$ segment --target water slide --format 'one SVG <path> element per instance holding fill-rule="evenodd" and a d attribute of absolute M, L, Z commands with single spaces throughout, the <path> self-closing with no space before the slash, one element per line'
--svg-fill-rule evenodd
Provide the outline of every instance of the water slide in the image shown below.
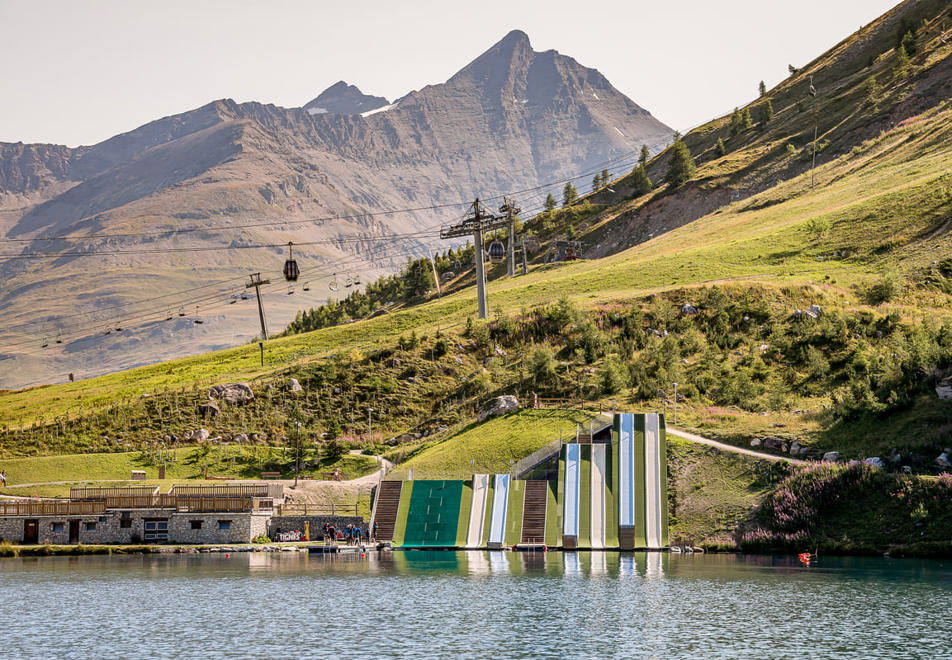
<path fill-rule="evenodd" d="M 591 449 L 592 454 L 591 461 L 591 470 L 590 491 L 591 513 L 590 519 L 591 525 L 590 543 L 592 549 L 601 549 L 605 547 L 605 501 L 606 457 L 606 444 L 592 444 Z"/>
<path fill-rule="evenodd" d="M 563 536 L 578 538 L 579 532 L 579 508 L 580 486 L 580 444 L 566 444 L 564 501 L 565 511 L 563 521 Z"/>
<path fill-rule="evenodd" d="M 485 516 L 486 506 L 489 489 L 489 474 L 476 474 L 473 480 L 473 491 L 470 516 L 467 536 L 466 547 L 471 548 L 476 548 L 481 546 L 481 538 L 485 523 Z"/>
<path fill-rule="evenodd" d="M 635 473 L 634 464 L 635 460 L 634 437 L 634 419 L 632 414 L 621 414 L 619 423 L 619 527 L 633 527 L 635 523 L 635 508 L 636 504 L 634 479 Z"/>
<path fill-rule="evenodd" d="M 645 491 L 646 537 L 648 548 L 660 548 L 662 536 L 662 498 L 660 472 L 661 468 L 660 451 L 660 428 L 659 417 L 657 413 L 645 414 Z"/>
<path fill-rule="evenodd" d="M 509 474 L 496 474 L 494 478 L 494 488 L 489 541 L 490 546 L 501 547 L 504 543 L 505 526 L 507 505 L 509 493 L 510 478 Z"/>

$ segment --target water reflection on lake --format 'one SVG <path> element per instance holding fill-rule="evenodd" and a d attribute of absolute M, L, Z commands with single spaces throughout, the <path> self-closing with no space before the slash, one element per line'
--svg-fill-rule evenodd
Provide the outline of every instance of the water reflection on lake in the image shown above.
<path fill-rule="evenodd" d="M 6 657 L 293 657 L 326 653 L 354 656 L 474 657 L 839 657 L 951 657 L 952 644 L 946 619 L 952 610 L 952 566 L 949 562 L 822 557 L 816 566 L 802 568 L 795 557 L 715 555 L 620 554 L 613 552 L 543 553 L 414 551 L 335 557 L 290 553 L 264 553 L 15 559 L 0 559 L 0 595 L 3 609 L 0 648 Z"/>

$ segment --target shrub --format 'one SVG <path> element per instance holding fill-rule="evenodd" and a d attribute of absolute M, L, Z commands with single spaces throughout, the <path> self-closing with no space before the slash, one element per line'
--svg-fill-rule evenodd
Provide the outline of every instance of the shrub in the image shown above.
<path fill-rule="evenodd" d="M 553 352 L 548 346 L 537 346 L 532 352 L 529 357 L 529 370 L 536 384 L 545 384 L 553 382 L 556 377 L 556 364 Z"/>
<path fill-rule="evenodd" d="M 261 534 L 253 539 L 252 542 L 254 544 L 266 544 L 271 543 L 271 539 L 265 534 Z"/>
<path fill-rule="evenodd" d="M 894 271 L 888 271 L 882 275 L 878 281 L 870 286 L 867 291 L 867 297 L 870 304 L 878 304 L 890 301 L 897 297 L 902 291 L 903 285 L 901 276 Z"/>

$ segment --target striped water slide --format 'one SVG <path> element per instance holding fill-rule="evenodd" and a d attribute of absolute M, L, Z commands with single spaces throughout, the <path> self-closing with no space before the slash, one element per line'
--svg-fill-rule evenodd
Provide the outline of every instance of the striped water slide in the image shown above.
<path fill-rule="evenodd" d="M 590 500 L 591 505 L 590 526 L 590 541 L 592 549 L 601 549 L 605 547 L 605 507 L 606 453 L 606 444 L 592 444 L 591 449 L 592 455 L 591 459 Z"/>
<path fill-rule="evenodd" d="M 570 537 L 577 543 L 579 532 L 580 465 L 581 461 L 580 452 L 580 445 L 574 443 L 565 445 L 566 454 L 565 466 L 564 506 L 563 529 L 563 537 Z"/>
<path fill-rule="evenodd" d="M 634 422 L 633 415 L 622 413 L 619 417 L 619 523 L 620 527 L 635 527 L 635 509 L 636 505 L 634 476 L 635 476 Z"/>
<path fill-rule="evenodd" d="M 469 524 L 467 532 L 466 548 L 475 548 L 480 547 L 481 543 L 482 532 L 485 524 L 485 516 L 486 506 L 489 489 L 489 481 L 490 475 L 486 474 L 475 474 L 473 481 L 473 491 Z"/>
<path fill-rule="evenodd" d="M 494 490 L 491 517 L 489 543 L 490 547 L 501 547 L 504 543 L 505 526 L 510 482 L 510 474 L 496 474 L 494 477 Z"/>
<path fill-rule="evenodd" d="M 660 444 L 660 421 L 657 413 L 645 414 L 645 503 L 647 544 L 649 548 L 662 548 L 662 498 L 660 473 L 661 467 Z"/>

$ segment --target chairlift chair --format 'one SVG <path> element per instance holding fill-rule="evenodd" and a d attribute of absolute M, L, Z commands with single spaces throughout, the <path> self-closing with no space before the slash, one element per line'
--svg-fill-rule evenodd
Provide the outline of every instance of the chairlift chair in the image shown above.
<path fill-rule="evenodd" d="M 289 283 L 287 295 L 293 295 L 294 293 L 294 287 L 291 283 L 290 285 Z"/>
<path fill-rule="evenodd" d="M 289 282 L 293 282 L 297 280 L 300 274 L 300 270 L 296 261 L 293 257 L 293 242 L 288 242 L 289 252 L 289 257 L 285 263 L 283 272 L 286 280 Z"/>
<path fill-rule="evenodd" d="M 41 343 L 41 348 L 47 348 L 49 345 L 49 341 L 46 339 L 44 339 L 42 345 Z"/>
<path fill-rule="evenodd" d="M 354 285 L 356 286 L 360 286 L 361 282 L 359 274 L 355 274 L 354 279 Z"/>
<path fill-rule="evenodd" d="M 303 291 L 306 292 L 310 291 L 309 282 L 305 282 L 303 286 Z"/>
<path fill-rule="evenodd" d="M 489 258 L 492 263 L 501 263 L 505 258 L 505 247 L 501 241 L 496 240 L 491 243 L 489 247 Z"/>
<path fill-rule="evenodd" d="M 340 287 L 339 283 L 336 277 L 336 272 L 328 283 L 328 287 L 330 291 L 338 291 Z"/>
<path fill-rule="evenodd" d="M 345 280 L 344 286 L 346 287 L 350 287 L 353 285 L 353 281 L 350 275 L 348 275 Z"/>
<path fill-rule="evenodd" d="M 199 307 L 200 306 L 196 305 L 196 308 L 195 319 L 192 320 L 196 324 L 203 324 L 204 320 L 200 317 L 199 312 Z"/>
<path fill-rule="evenodd" d="M 178 316 L 180 317 L 184 317 L 187 315 L 186 314 L 183 307 L 180 307 L 179 311 L 178 309 Z"/>

